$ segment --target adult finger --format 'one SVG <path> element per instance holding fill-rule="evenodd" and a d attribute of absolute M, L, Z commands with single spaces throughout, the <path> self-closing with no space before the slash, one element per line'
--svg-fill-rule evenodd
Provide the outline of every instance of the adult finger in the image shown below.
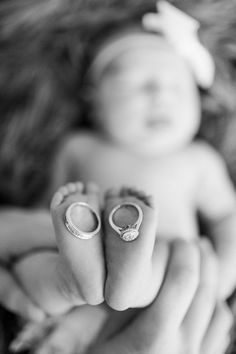
<path fill-rule="evenodd" d="M 162 287 L 158 295 L 152 304 L 148 307 L 141 310 L 139 314 L 123 331 L 112 337 L 105 345 L 96 346 L 94 353 L 98 354 L 103 353 L 117 353 L 125 352 L 140 353 L 157 353 L 155 352 L 166 353 L 166 348 L 170 345 L 170 340 L 178 331 L 194 296 L 198 284 L 199 278 L 200 260 L 198 247 L 192 243 L 179 240 L 175 240 L 172 244 L 169 263 L 165 279 Z"/>
<path fill-rule="evenodd" d="M 0 269 L 0 285 L 1 283 L 0 292 L 0 303 L 6 308 L 12 312 L 21 316 L 24 318 L 34 321 L 42 321 L 45 317 L 44 312 L 33 303 L 23 291 L 15 279 L 9 271 L 1 266 Z"/>
<path fill-rule="evenodd" d="M 227 305 L 227 304 L 222 302 L 217 305 L 206 333 L 204 337 L 201 350 L 201 354 L 225 354 L 226 350 L 230 343 L 230 331 L 232 327 L 233 323 L 233 318 L 232 314 Z"/>
<path fill-rule="evenodd" d="M 182 330 L 184 334 L 185 349 L 188 354 L 200 352 L 201 343 L 210 321 L 214 310 L 216 302 L 218 286 L 218 265 L 217 260 L 211 245 L 210 245 L 209 241 L 204 239 L 200 244 L 200 254 L 201 258 L 199 286 L 189 309 L 182 324 Z"/>

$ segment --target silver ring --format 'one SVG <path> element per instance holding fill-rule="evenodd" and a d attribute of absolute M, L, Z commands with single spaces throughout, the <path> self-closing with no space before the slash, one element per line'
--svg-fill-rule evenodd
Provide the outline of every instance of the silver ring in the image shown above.
<path fill-rule="evenodd" d="M 65 215 L 65 225 L 69 232 L 74 236 L 81 239 L 87 240 L 93 238 L 100 231 L 101 225 L 101 221 L 99 216 L 97 212 L 88 204 L 84 202 L 73 202 L 67 209 Z M 86 207 L 95 217 L 96 221 L 97 224 L 95 229 L 89 232 L 85 232 L 85 231 L 79 229 L 74 223 L 71 216 L 72 212 L 73 209 L 78 206 Z"/>
<path fill-rule="evenodd" d="M 143 219 L 143 212 L 140 206 L 134 203 L 130 202 L 125 202 L 121 204 L 120 204 L 115 207 L 114 207 L 109 216 L 109 221 L 110 225 L 119 235 L 121 239 L 127 242 L 134 241 L 139 235 L 139 229 Z M 127 206 L 131 206 L 136 209 L 138 213 L 138 217 L 134 224 L 130 225 L 122 226 L 118 226 L 114 223 L 113 218 L 114 214 L 120 209 L 124 207 L 129 207 Z"/>

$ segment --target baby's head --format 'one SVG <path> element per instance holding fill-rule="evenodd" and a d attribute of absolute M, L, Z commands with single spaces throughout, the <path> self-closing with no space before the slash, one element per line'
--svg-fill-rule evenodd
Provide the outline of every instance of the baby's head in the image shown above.
<path fill-rule="evenodd" d="M 104 133 L 106 137 L 123 146 L 145 154 L 154 153 L 167 153 L 186 145 L 196 134 L 199 128 L 201 111 L 199 91 L 193 73 L 186 60 L 180 55 L 175 50 L 162 35 L 135 31 L 124 33 L 109 40 L 99 49 L 90 69 L 90 77 L 94 84 L 93 119 L 100 131 Z"/>
<path fill-rule="evenodd" d="M 200 95 L 197 79 L 192 65 L 186 56 L 182 54 L 162 31 L 150 31 L 141 22 L 139 26 L 126 27 L 114 32 L 99 43 L 96 49 L 86 76 L 90 84 L 91 90 L 89 94 L 92 107 L 91 114 L 93 122 L 104 136 L 114 142 L 140 153 L 149 154 L 165 154 L 183 147 L 191 141 L 198 131 L 200 123 L 201 112 Z M 187 46 L 192 45 L 191 40 L 187 39 Z"/>

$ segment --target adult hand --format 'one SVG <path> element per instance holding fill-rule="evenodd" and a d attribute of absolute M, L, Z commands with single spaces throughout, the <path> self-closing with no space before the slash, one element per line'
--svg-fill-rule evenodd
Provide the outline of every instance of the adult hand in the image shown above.
<path fill-rule="evenodd" d="M 162 269 L 166 269 L 166 261 L 168 258 L 167 271 L 165 276 L 163 285 L 160 292 L 151 306 L 141 311 L 134 321 L 131 321 L 124 331 L 114 335 L 112 340 L 106 338 L 95 348 L 101 347 L 101 351 L 105 353 L 115 347 L 118 342 L 118 349 L 120 348 L 141 345 L 142 341 L 147 344 L 145 337 L 149 338 L 150 333 L 156 332 L 148 347 L 146 348 L 160 348 L 160 350 L 169 350 L 170 342 L 169 338 L 175 336 L 180 348 L 188 348 L 187 350 L 181 349 L 183 353 L 191 353 L 191 346 L 197 352 L 198 348 L 207 348 L 209 354 L 213 343 L 212 339 L 217 332 L 217 339 L 214 337 L 214 343 L 220 348 L 219 340 L 222 346 L 226 345 L 223 342 L 228 339 L 225 333 L 228 329 L 230 321 L 230 316 L 224 304 L 222 303 L 216 306 L 216 278 L 217 269 L 214 255 L 210 247 L 206 245 L 200 247 L 196 244 L 187 243 L 183 241 L 173 241 L 169 258 L 165 256 L 169 254 L 168 245 L 164 243 L 158 251 L 160 256 L 159 260 L 160 266 L 163 265 Z M 11 246 L 10 251 L 4 250 L 5 259 L 14 257 L 14 253 Z M 219 319 L 221 319 L 223 327 L 219 330 Z M 44 245 L 40 242 L 34 240 L 33 244 L 39 242 L 39 247 Z M 31 248 L 27 244 L 27 248 L 30 252 Z M 208 300 L 207 304 L 205 301 L 206 296 Z M 224 339 L 220 339 L 220 333 Z M 139 254 L 138 248 L 135 253 Z"/>
<path fill-rule="evenodd" d="M 34 249 L 56 248 L 56 244 L 51 220 L 50 213 L 45 210 L 32 211 L 20 209 L 8 209 L 0 211 L 0 220 L 1 232 L 0 241 L 1 245 L 0 250 L 0 260 L 1 264 L 0 269 L 0 281 L 1 285 L 0 294 L 0 303 L 9 310 L 29 320 L 38 321 L 42 320 L 45 316 L 42 310 L 39 309 L 29 298 L 23 290 L 13 275 L 9 267 L 12 261 L 20 257 Z"/>
<path fill-rule="evenodd" d="M 149 307 L 142 309 L 136 317 L 123 327 L 122 331 L 118 328 L 117 333 L 107 333 L 107 338 L 97 342 L 89 352 L 89 354 L 111 353 L 164 354 L 224 354 L 229 342 L 229 333 L 232 323 L 232 316 L 226 305 L 222 302 L 218 303 L 217 298 L 217 262 L 213 251 L 209 243 L 204 240 L 200 245 L 181 241 L 173 241 L 166 276 L 162 287 L 157 297 Z"/>
<path fill-rule="evenodd" d="M 214 253 L 210 245 L 205 241 L 200 245 L 193 243 L 178 240 L 173 242 L 171 246 L 167 272 L 161 289 L 158 295 L 150 306 L 139 310 L 135 309 L 122 312 L 112 311 L 110 318 L 89 349 L 81 344 L 81 337 L 73 333 L 72 329 L 79 320 L 79 313 L 73 312 L 67 314 L 66 321 L 61 321 L 52 333 L 41 346 L 39 354 L 51 354 L 52 350 L 68 354 L 73 354 L 78 352 L 92 354 L 118 354 L 122 353 L 143 354 L 224 354 L 229 342 L 229 333 L 232 322 L 232 316 L 225 303 L 218 302 L 216 294 L 217 282 L 217 264 Z M 92 335 L 90 340 L 94 341 Z"/>

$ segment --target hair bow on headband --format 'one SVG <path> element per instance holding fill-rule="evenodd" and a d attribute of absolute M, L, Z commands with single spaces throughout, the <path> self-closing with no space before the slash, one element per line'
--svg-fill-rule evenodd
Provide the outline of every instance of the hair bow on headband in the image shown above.
<path fill-rule="evenodd" d="M 189 63 L 195 76 L 197 82 L 202 88 L 206 89 L 210 88 L 214 80 L 215 66 L 212 56 L 206 48 L 200 43 L 197 32 L 200 26 L 197 20 L 196 20 L 167 2 L 163 0 L 162 1 L 158 1 L 157 6 L 158 13 L 148 13 L 143 16 L 143 26 L 146 30 L 157 31 L 163 33 L 167 39 L 174 47 Z"/>

